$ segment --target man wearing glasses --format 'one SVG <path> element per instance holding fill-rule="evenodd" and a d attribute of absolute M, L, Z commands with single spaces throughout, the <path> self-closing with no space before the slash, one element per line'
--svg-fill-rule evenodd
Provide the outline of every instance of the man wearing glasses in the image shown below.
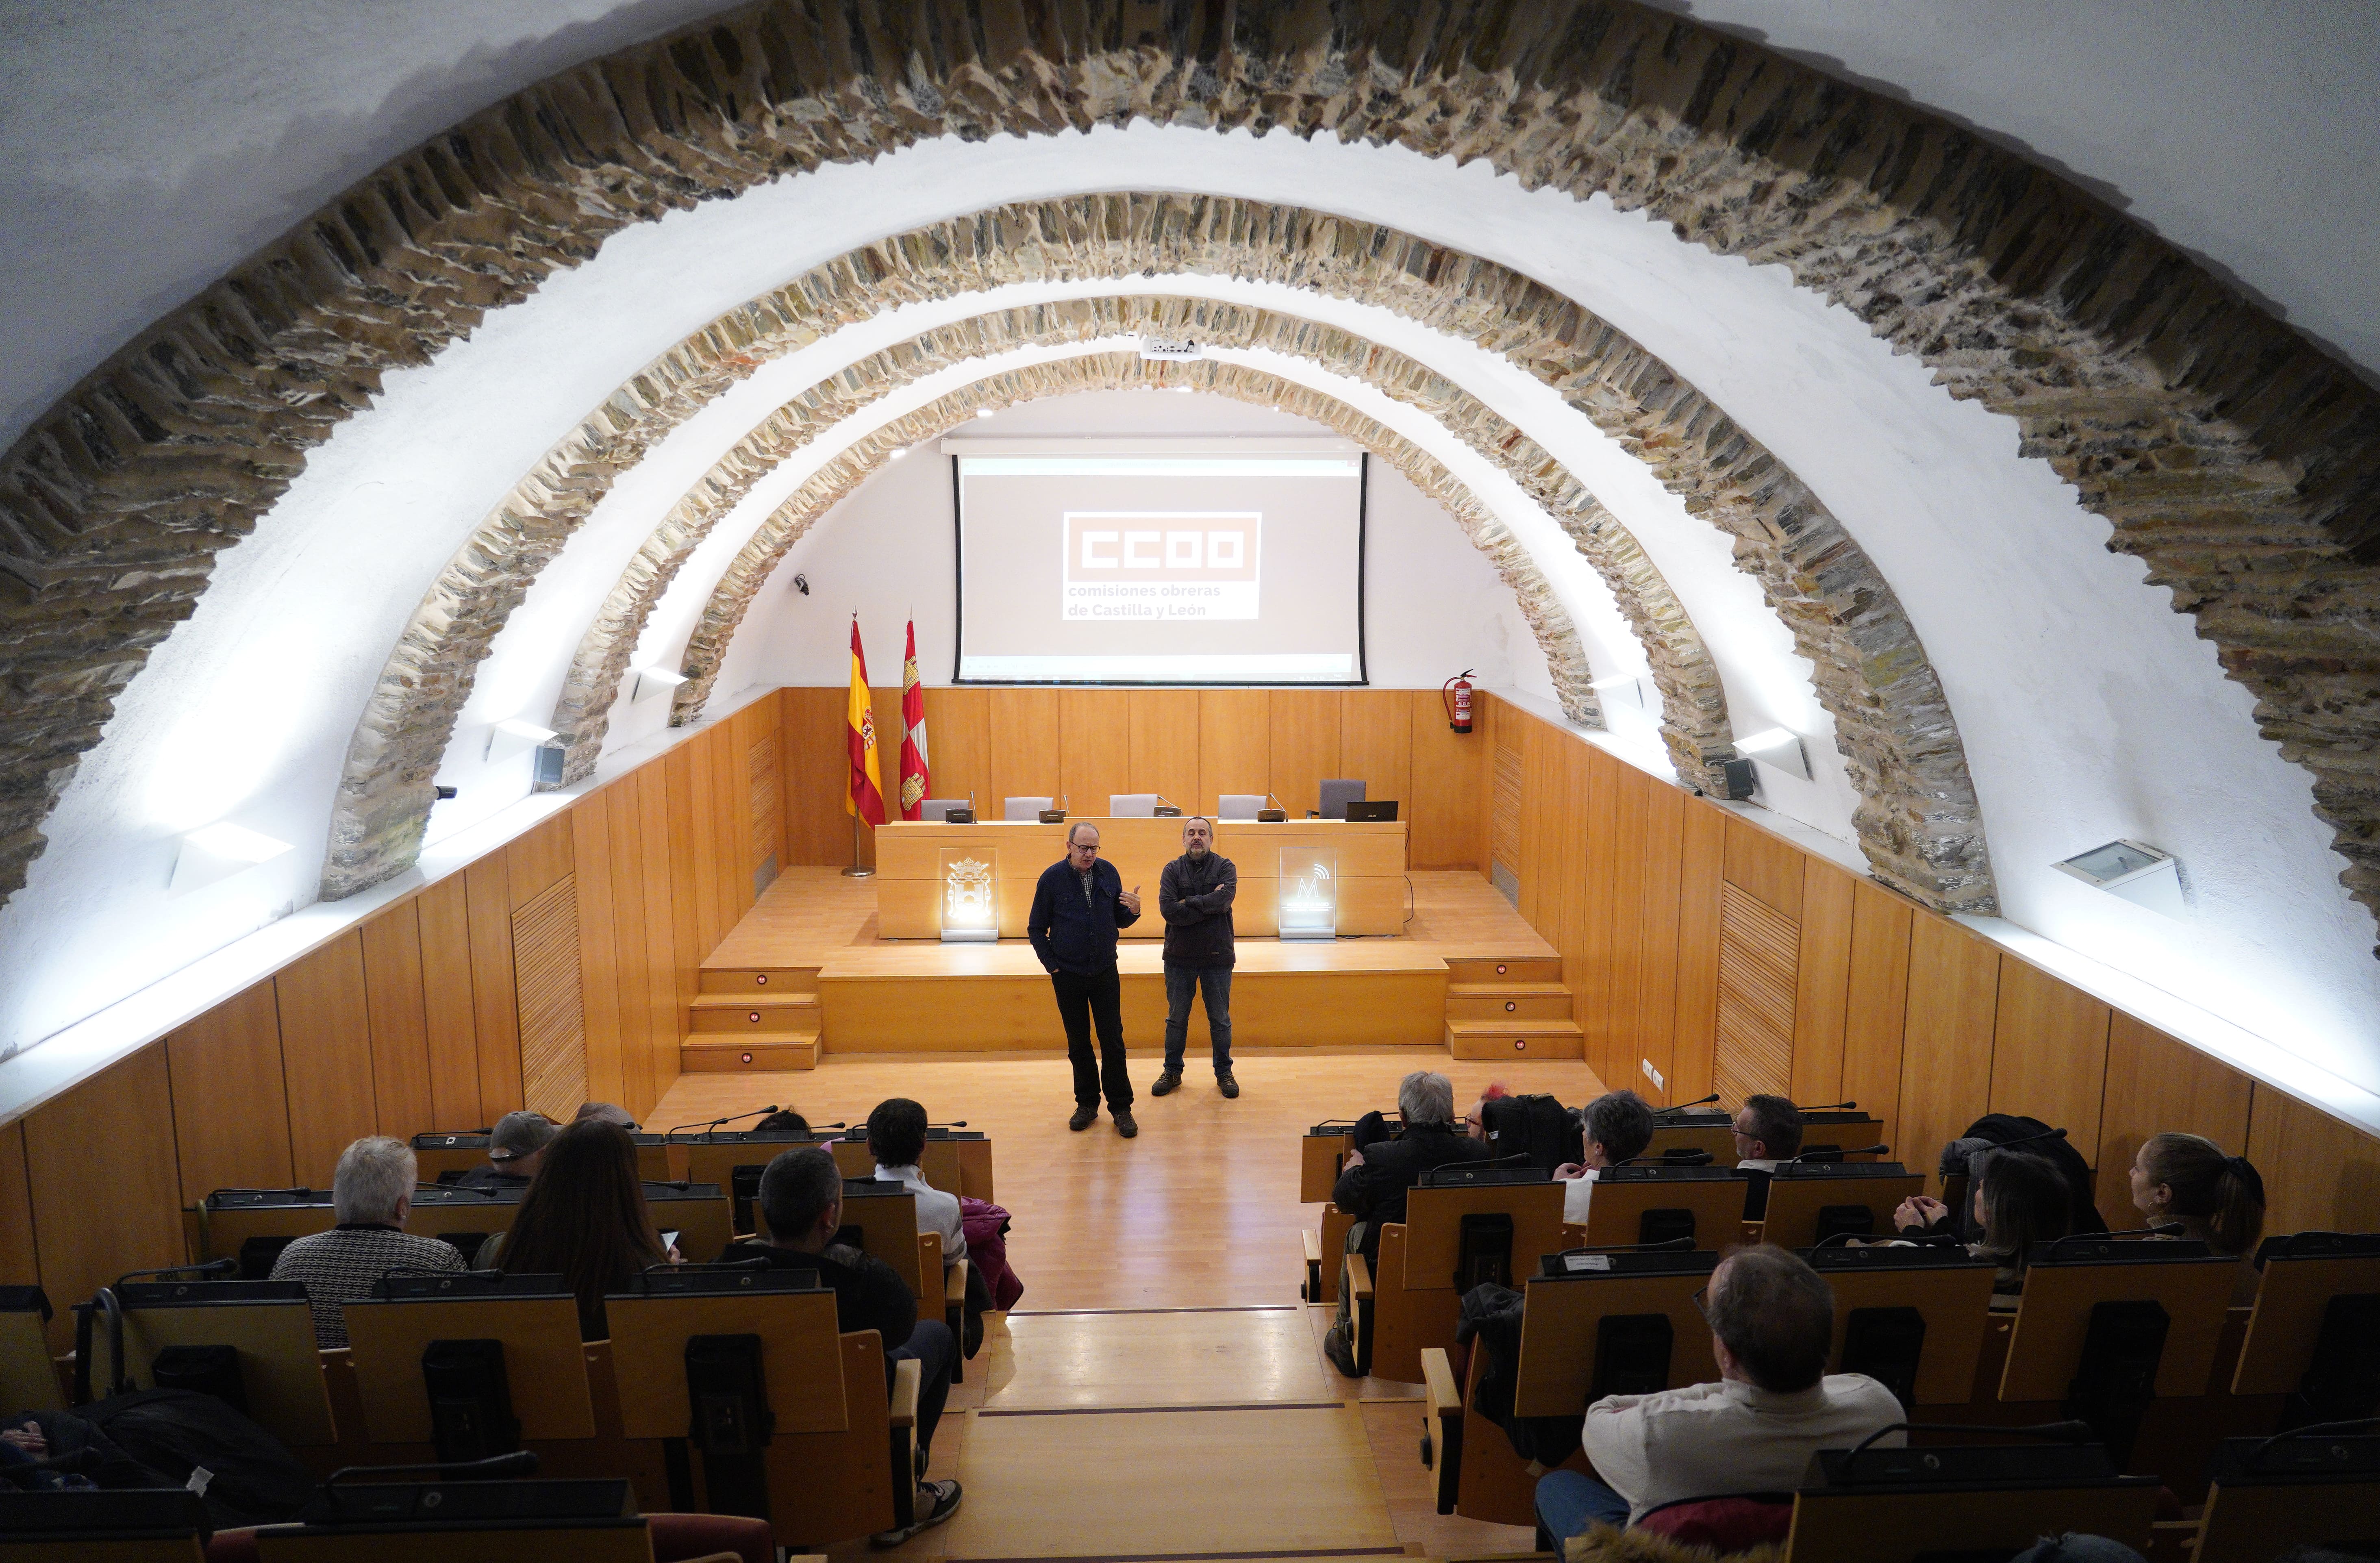
<path fill-rule="evenodd" d="M 1738 1169 L 1748 1176 L 1744 1220 L 1760 1220 L 1764 1216 L 1771 1174 L 1780 1162 L 1792 1160 L 1800 1153 L 1804 1125 L 1799 1109 L 1787 1097 L 1771 1095 L 1748 1096 L 1731 1123 Z"/>
<path fill-rule="evenodd" d="M 1137 921 L 1142 905 L 1137 887 L 1124 891 L 1116 868 L 1099 858 L 1099 832 L 1092 824 L 1076 823 L 1068 830 L 1066 857 L 1039 877 L 1026 927 L 1037 956 L 1050 975 L 1073 1066 L 1076 1109 L 1068 1125 L 1073 1132 L 1086 1130 L 1096 1119 L 1103 1092 L 1118 1133 L 1127 1139 L 1137 1135 L 1121 1021 L 1117 943 L 1119 930 Z M 1090 1042 L 1095 1024 L 1100 1049 L 1095 1062 Z"/>
<path fill-rule="evenodd" d="M 1583 1443 L 1597 1475 L 1558 1469 L 1539 1479 L 1535 1499 L 1541 1530 L 1559 1552 L 1562 1542 L 1599 1522 L 1624 1528 L 1658 1507 L 1686 1499 L 1790 1491 L 1799 1484 L 1813 1451 L 1846 1448 L 1904 1418 L 1892 1391 L 1864 1375 L 1826 1375 L 1833 1331 L 1833 1296 L 1825 1280 L 1797 1255 L 1771 1244 L 1731 1252 L 1694 1302 L 1709 1326 L 1721 1380 L 1649 1395 L 1607 1397 L 1587 1408 Z M 1880 1438 L 1878 1447 L 1900 1447 L 1904 1433 Z"/>

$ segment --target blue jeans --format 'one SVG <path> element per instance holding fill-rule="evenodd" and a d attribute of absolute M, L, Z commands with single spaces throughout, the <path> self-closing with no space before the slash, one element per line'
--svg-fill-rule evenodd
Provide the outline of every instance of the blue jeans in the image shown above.
<path fill-rule="evenodd" d="M 1555 1469 L 1539 1478 L 1535 1490 L 1534 1504 L 1543 1538 L 1558 1552 L 1563 1540 L 1585 1533 L 1597 1521 L 1621 1529 L 1628 1525 L 1631 1503 L 1599 1480 L 1572 1469 Z"/>
<path fill-rule="evenodd" d="M 1163 967 L 1169 1010 L 1165 1031 L 1165 1071 L 1178 1074 L 1184 1069 L 1188 1020 L 1194 989 L 1202 995 L 1209 1025 L 1214 1070 L 1219 1075 L 1231 1071 L 1231 1022 L 1229 1009 L 1232 967 L 1226 965 L 1187 965 L 1166 961 Z"/>
<path fill-rule="evenodd" d="M 959 1344 L 946 1323 L 940 1318 L 917 1320 L 908 1341 L 886 1354 L 889 1389 L 894 1364 L 903 1360 L 918 1360 L 921 1371 L 919 1399 L 916 1427 L 916 1448 L 929 1452 L 933 1436 L 947 1399 L 953 1368 L 959 1356 Z"/>

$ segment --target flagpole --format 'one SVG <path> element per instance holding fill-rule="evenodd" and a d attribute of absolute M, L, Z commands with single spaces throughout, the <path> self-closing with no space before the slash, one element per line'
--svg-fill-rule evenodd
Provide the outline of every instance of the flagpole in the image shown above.
<path fill-rule="evenodd" d="M 857 878 L 872 877 L 877 869 L 862 865 L 862 837 L 863 822 L 856 811 L 853 816 L 853 863 L 840 871 L 843 876 Z"/>

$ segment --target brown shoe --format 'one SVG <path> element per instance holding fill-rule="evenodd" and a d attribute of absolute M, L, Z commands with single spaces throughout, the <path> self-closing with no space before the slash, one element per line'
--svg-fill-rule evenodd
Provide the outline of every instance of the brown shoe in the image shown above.
<path fill-rule="evenodd" d="M 1119 1135 L 1127 1139 L 1136 1137 L 1138 1130 L 1132 1114 L 1128 1109 L 1111 1109 L 1111 1117 Z"/>

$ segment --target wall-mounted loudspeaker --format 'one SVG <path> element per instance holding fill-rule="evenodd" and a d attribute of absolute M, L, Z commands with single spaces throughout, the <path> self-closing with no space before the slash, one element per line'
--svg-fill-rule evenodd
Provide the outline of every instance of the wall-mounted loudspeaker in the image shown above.
<path fill-rule="evenodd" d="M 1723 762 L 1724 789 L 1722 794 L 1727 799 L 1738 801 L 1749 799 L 1754 795 L 1756 784 L 1754 763 L 1750 758 L 1735 758 Z"/>

